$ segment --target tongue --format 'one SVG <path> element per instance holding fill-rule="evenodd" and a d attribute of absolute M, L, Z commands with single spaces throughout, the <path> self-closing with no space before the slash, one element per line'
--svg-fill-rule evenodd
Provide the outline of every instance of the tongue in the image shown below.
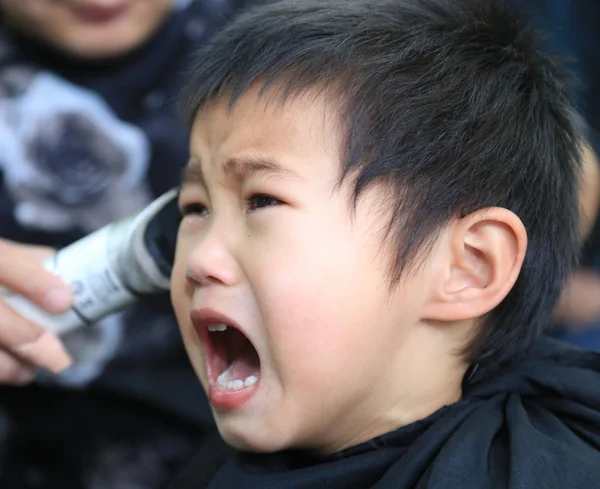
<path fill-rule="evenodd" d="M 251 376 L 256 376 L 257 378 L 260 374 L 260 365 L 257 353 L 256 352 L 253 347 L 250 347 L 239 356 L 233 360 L 231 364 L 230 377 L 235 379 L 244 380 Z"/>

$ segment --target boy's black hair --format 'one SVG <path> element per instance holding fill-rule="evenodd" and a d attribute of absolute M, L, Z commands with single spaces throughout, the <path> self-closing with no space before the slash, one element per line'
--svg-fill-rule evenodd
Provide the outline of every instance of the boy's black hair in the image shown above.
<path fill-rule="evenodd" d="M 392 283 L 396 283 L 407 267 L 423 259 L 441 230 L 450 220 L 493 205 L 507 208 L 519 216 L 528 232 L 528 247 L 523 268 L 513 289 L 499 306 L 484 318 L 479 332 L 465 352 L 472 363 L 499 364 L 527 350 L 547 322 L 567 276 L 577 258 L 579 225 L 577 195 L 582 129 L 574 107 L 570 82 L 555 61 L 538 50 L 536 37 L 521 17 L 501 2 L 488 0 L 286 0 L 270 2 L 239 17 L 202 50 L 193 68 L 183 101 L 190 123 L 198 109 L 215 98 L 228 97 L 232 104 L 253 85 L 262 86 L 262 93 L 277 86 L 285 96 L 316 88 L 334 96 L 345 129 L 341 178 L 355 177 L 354 204 L 365 188 L 380 181 L 390 185 L 394 192 L 393 211 L 387 238 L 395 238 L 397 249 Z"/>

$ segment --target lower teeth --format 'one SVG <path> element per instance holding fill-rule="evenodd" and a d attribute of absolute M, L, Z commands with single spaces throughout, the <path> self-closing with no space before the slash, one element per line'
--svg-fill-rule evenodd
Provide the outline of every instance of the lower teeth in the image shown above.
<path fill-rule="evenodd" d="M 228 382 L 227 387 L 228 389 L 233 390 L 242 389 L 240 388 L 244 387 L 244 382 L 240 380 L 234 380 Z"/>
<path fill-rule="evenodd" d="M 217 382 L 220 388 L 228 390 L 239 390 L 245 387 L 249 387 L 253 385 L 258 381 L 258 377 L 253 375 L 249 376 L 243 381 L 239 379 L 231 379 L 230 374 L 233 367 L 233 363 L 222 373 L 221 373 L 217 379 Z"/>

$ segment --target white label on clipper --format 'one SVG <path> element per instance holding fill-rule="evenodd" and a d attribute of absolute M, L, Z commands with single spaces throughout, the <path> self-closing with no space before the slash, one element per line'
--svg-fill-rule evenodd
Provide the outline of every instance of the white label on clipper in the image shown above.
<path fill-rule="evenodd" d="M 59 276 L 72 287 L 74 295 L 74 311 L 87 322 L 92 322 L 110 313 L 118 310 L 135 300 L 135 296 L 127 290 L 111 266 L 111 261 L 108 255 L 109 248 L 107 241 L 111 228 L 107 227 L 102 229 L 64 249 L 58 252 L 51 264 L 51 271 Z"/>

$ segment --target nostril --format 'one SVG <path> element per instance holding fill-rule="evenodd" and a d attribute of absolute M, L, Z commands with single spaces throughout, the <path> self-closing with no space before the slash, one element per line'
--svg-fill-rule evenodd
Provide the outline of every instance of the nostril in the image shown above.
<path fill-rule="evenodd" d="M 186 274 L 185 272 L 186 281 L 191 285 L 197 285 L 201 283 L 201 279 L 199 279 L 195 273 L 188 267 L 186 267 Z"/>

